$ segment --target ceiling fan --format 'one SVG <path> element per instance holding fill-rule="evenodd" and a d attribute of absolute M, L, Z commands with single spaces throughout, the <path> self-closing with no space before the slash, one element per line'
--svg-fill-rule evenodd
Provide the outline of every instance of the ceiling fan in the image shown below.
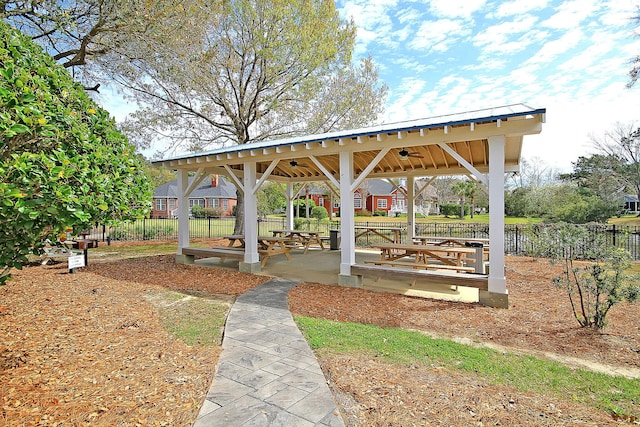
<path fill-rule="evenodd" d="M 299 163 L 294 159 L 293 159 L 289 161 L 289 166 L 290 164 L 291 168 L 295 168 L 300 167 L 304 168 L 308 167 L 307 165 Z"/>
<path fill-rule="evenodd" d="M 411 157 L 419 158 L 423 158 L 423 156 L 416 152 L 410 152 L 403 148 L 398 152 L 398 156 L 400 160 L 408 160 L 410 156 Z"/>

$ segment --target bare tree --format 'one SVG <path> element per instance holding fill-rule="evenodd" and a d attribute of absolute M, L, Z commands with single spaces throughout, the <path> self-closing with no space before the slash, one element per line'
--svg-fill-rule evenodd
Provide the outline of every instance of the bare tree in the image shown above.
<path fill-rule="evenodd" d="M 640 200 L 640 126 L 634 122 L 627 123 L 616 123 L 612 129 L 599 136 L 591 136 L 591 140 L 594 147 L 601 153 L 610 158 L 617 159 L 618 163 L 608 167 L 604 172 L 608 178 L 617 181 L 621 187 L 625 187 L 628 192 L 633 192 Z"/>

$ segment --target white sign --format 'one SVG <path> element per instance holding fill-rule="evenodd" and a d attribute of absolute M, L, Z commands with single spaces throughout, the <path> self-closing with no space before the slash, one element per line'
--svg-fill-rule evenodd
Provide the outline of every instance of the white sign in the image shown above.
<path fill-rule="evenodd" d="M 69 256 L 68 261 L 68 268 L 71 269 L 77 268 L 85 266 L 85 262 L 84 255 L 76 255 L 74 256 Z"/>

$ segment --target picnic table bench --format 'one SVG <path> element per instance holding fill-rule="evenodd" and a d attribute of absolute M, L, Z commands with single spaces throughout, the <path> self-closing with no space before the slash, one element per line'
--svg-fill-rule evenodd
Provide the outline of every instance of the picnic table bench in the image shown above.
<path fill-rule="evenodd" d="M 215 246 L 210 248 L 184 247 L 182 249 L 182 253 L 186 258 L 186 263 L 193 264 L 196 257 L 208 258 L 215 257 L 219 258 L 223 261 L 228 258 L 240 260 L 244 259 L 244 250 L 233 249 L 229 247 L 221 246 Z"/>
<path fill-rule="evenodd" d="M 414 282 L 418 281 L 425 283 L 440 285 L 459 286 L 471 287 L 486 291 L 488 290 L 488 281 L 487 276 L 475 274 L 461 274 L 453 272 L 439 271 L 432 271 L 413 269 L 403 269 L 389 268 L 384 266 L 356 264 L 351 266 L 351 273 L 360 276 L 372 276 L 379 280 L 380 278 L 389 279 L 396 281 L 400 279 L 406 279 Z"/>
<path fill-rule="evenodd" d="M 435 264 L 428 264 L 422 263 L 401 261 L 381 260 L 369 260 L 364 262 L 365 264 L 380 265 L 385 265 L 402 267 L 406 267 L 415 269 L 434 270 L 446 270 L 455 271 L 460 273 L 471 272 L 475 272 L 475 268 L 461 265 Z"/>
<path fill-rule="evenodd" d="M 306 254 L 311 244 L 314 244 L 319 246 L 321 250 L 325 250 L 324 243 L 329 237 L 320 236 L 321 232 L 317 231 L 295 230 L 270 230 L 273 234 L 274 237 L 284 237 L 290 239 L 289 243 L 299 247 L 304 248 L 304 254 Z"/>
<path fill-rule="evenodd" d="M 436 261 L 444 265 L 462 267 L 467 260 L 466 255 L 475 254 L 475 248 L 457 247 L 445 247 L 433 245 L 403 244 L 378 244 L 371 247 L 380 249 L 381 253 L 381 261 L 395 261 L 401 258 L 408 257 L 414 257 L 415 263 L 421 265 L 428 265 L 430 260 Z"/>
<path fill-rule="evenodd" d="M 369 233 L 380 237 L 392 243 L 400 243 L 400 234 L 403 229 L 398 227 L 390 227 L 368 226 L 359 225 L 354 227 L 355 232 L 356 230 L 355 239 L 359 237 Z M 382 232 L 385 231 L 391 232 L 393 237 L 388 237 L 390 236 Z"/>
<path fill-rule="evenodd" d="M 220 258 L 221 262 L 228 258 L 244 260 L 245 240 L 245 236 L 238 234 L 223 237 L 229 241 L 228 246 L 215 246 L 211 248 L 194 248 L 188 247 L 182 248 L 182 254 L 187 256 L 187 262 L 193 263 L 193 257 L 197 256 L 205 258 Z M 290 249 L 287 245 L 288 239 L 282 237 L 258 236 L 258 252 L 262 259 L 260 264 L 263 268 L 272 256 L 283 254 L 291 261 Z M 237 242 L 240 246 L 235 246 Z"/>

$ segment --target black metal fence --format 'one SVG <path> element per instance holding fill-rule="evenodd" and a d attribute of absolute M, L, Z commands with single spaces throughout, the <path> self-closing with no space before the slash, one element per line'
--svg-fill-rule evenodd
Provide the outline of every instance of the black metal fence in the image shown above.
<path fill-rule="evenodd" d="M 178 219 L 144 219 L 131 223 L 125 223 L 114 227 L 98 226 L 92 230 L 92 237 L 102 239 L 134 241 L 143 240 L 174 240 L 178 238 Z M 624 248 L 630 252 L 634 260 L 640 260 L 640 227 L 632 226 L 590 224 L 584 225 L 592 236 L 603 236 L 609 244 Z M 416 222 L 416 235 L 425 236 L 476 238 L 489 238 L 489 224 L 471 223 L 440 223 Z M 516 255 L 529 255 L 535 252 L 535 240 L 534 235 L 544 224 L 514 224 L 505 226 L 505 253 Z M 236 218 L 228 218 L 189 219 L 190 237 L 195 239 L 202 238 L 214 238 L 232 235 Z M 294 229 L 319 231 L 324 235 L 329 235 L 330 230 L 339 230 L 341 221 L 318 221 L 314 219 L 303 219 L 295 218 Z M 391 228 L 401 228 L 401 242 L 408 242 L 406 222 L 365 221 L 356 223 L 360 226 L 377 228 L 379 233 L 393 239 L 394 233 Z M 258 235 L 270 235 L 270 230 L 287 228 L 285 218 L 269 218 L 258 220 Z M 365 233 L 356 240 L 356 247 L 368 247 L 373 244 L 387 242 L 384 238 L 376 234 Z"/>

